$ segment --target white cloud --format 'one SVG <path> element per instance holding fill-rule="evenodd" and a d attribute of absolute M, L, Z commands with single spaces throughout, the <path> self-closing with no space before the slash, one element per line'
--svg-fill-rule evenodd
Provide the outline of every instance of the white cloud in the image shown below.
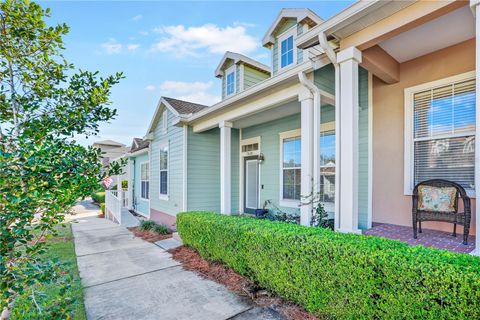
<path fill-rule="evenodd" d="M 139 14 L 131 18 L 132 21 L 136 22 L 142 19 L 143 17 L 143 15 Z"/>
<path fill-rule="evenodd" d="M 175 93 L 180 94 L 191 93 L 199 91 L 205 91 L 209 89 L 213 86 L 213 81 L 203 82 L 193 82 L 171 81 L 164 81 L 159 87 L 159 89 L 167 93 Z"/>
<path fill-rule="evenodd" d="M 140 45 L 138 44 L 128 44 L 127 46 L 127 50 L 132 51 L 134 51 L 140 47 Z"/>
<path fill-rule="evenodd" d="M 213 86 L 213 81 L 203 82 L 191 82 L 173 81 L 165 81 L 157 86 L 153 85 L 149 85 L 144 88 L 148 91 L 159 91 L 163 95 L 183 100 L 201 104 L 210 105 L 220 101 L 220 97 L 217 96 L 208 92 Z"/>
<path fill-rule="evenodd" d="M 205 92 L 196 92 L 198 93 L 194 93 L 187 95 L 175 97 L 178 99 L 182 100 L 196 103 L 205 105 L 210 106 L 220 101 L 220 97 L 215 95 L 210 94 Z"/>
<path fill-rule="evenodd" d="M 145 31 L 139 31 L 139 34 L 143 36 L 145 36 L 149 35 L 149 32 Z"/>
<path fill-rule="evenodd" d="M 257 49 L 259 45 L 259 41 L 254 37 L 247 34 L 247 26 L 236 23 L 235 25 L 222 28 L 214 24 L 207 24 L 197 27 L 186 27 L 182 25 L 155 28 L 153 31 L 162 35 L 161 39 L 152 45 L 152 51 L 161 52 L 172 52 L 179 56 L 198 56 L 201 50 L 205 50 L 210 53 L 218 53 L 222 54 L 226 51 L 231 51 L 243 53 L 248 53 Z"/>
<path fill-rule="evenodd" d="M 118 54 L 121 52 L 122 48 L 122 44 L 118 43 L 114 38 L 110 38 L 108 41 L 102 44 L 101 45 L 101 46 L 107 54 Z"/>

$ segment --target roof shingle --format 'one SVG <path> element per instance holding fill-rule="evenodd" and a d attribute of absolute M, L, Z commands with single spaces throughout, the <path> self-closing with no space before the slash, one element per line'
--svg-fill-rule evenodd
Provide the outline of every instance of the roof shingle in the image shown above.
<path fill-rule="evenodd" d="M 172 98 L 164 97 L 165 100 L 180 114 L 186 115 L 195 113 L 206 108 L 208 108 L 208 106 L 203 105 L 185 101 Z"/>

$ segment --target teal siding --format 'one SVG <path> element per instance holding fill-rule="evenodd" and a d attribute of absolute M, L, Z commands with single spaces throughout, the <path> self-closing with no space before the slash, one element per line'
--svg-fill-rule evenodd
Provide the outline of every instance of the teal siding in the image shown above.
<path fill-rule="evenodd" d="M 359 116 L 359 171 L 358 200 L 359 222 L 359 229 L 365 229 L 368 227 L 368 179 L 369 174 L 368 169 L 368 113 L 369 113 L 368 106 L 368 71 L 360 67 L 359 70 L 359 109 L 360 107 Z"/>
<path fill-rule="evenodd" d="M 240 91 L 240 65 L 237 64 L 235 67 L 235 93 L 239 93 Z"/>
<path fill-rule="evenodd" d="M 160 118 L 154 130 L 154 138 L 151 144 L 150 167 L 151 172 L 150 193 L 150 204 L 152 209 L 174 216 L 179 212 L 183 210 L 182 206 L 183 200 L 183 128 L 174 126 L 172 124 L 176 116 L 166 108 L 168 119 L 167 121 L 168 125 L 166 133 L 160 124 L 165 113 Z M 160 148 L 166 144 L 168 147 L 168 200 L 160 199 L 160 189 L 159 164 Z"/>
<path fill-rule="evenodd" d="M 232 129 L 231 136 L 231 202 L 232 214 L 238 214 L 240 210 L 239 207 L 239 157 L 240 157 L 239 150 L 239 129 Z"/>
<path fill-rule="evenodd" d="M 187 190 L 188 194 L 187 199 L 188 203 L 187 210 L 205 210 L 219 212 L 220 208 L 220 137 L 218 128 L 212 129 L 206 132 L 198 133 L 193 133 L 193 129 L 189 128 L 188 133 L 188 147 L 187 158 L 188 156 L 187 167 L 188 177 Z"/>
<path fill-rule="evenodd" d="M 134 157 L 129 158 L 134 161 L 134 174 L 133 181 L 134 179 L 133 188 L 133 202 L 135 206 L 135 210 L 139 213 L 149 217 L 149 201 L 141 199 L 141 163 L 149 160 L 148 152 L 145 153 Z M 150 191 L 151 193 L 151 186 Z M 150 179 L 151 182 L 151 176 Z"/>
<path fill-rule="evenodd" d="M 297 48 L 297 64 L 299 64 L 303 62 L 303 49 L 299 48 Z M 303 34 L 303 24 L 299 23 L 297 25 L 297 35 L 299 36 Z"/>
<path fill-rule="evenodd" d="M 280 185 L 280 142 L 279 133 L 300 128 L 300 113 L 295 115 L 254 126 L 242 129 L 242 139 L 246 139 L 260 136 L 261 142 L 261 152 L 265 155 L 265 160 L 260 166 L 260 184 L 264 186 L 260 191 L 260 204 L 263 204 L 265 200 L 271 200 L 277 207 L 279 203 Z M 280 208 L 287 212 L 299 212 L 298 208 Z"/>
<path fill-rule="evenodd" d="M 275 75 L 277 74 L 278 70 L 278 43 L 276 40 L 274 44 L 273 43 L 272 54 L 272 74 Z"/>
<path fill-rule="evenodd" d="M 330 64 L 314 71 L 314 82 L 316 86 L 325 91 L 331 94 L 335 94 L 335 70 L 333 64 Z"/>
<path fill-rule="evenodd" d="M 244 68 L 244 90 L 245 90 L 264 80 L 269 78 L 269 75 L 263 72 L 254 69 L 250 67 L 245 65 Z"/>

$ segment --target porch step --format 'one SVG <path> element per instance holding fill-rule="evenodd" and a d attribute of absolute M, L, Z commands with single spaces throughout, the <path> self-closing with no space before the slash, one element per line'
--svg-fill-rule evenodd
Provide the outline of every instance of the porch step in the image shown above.
<path fill-rule="evenodd" d="M 168 239 L 162 240 L 155 242 L 155 246 L 156 245 L 165 250 L 168 250 L 176 248 L 182 245 L 182 242 L 177 240 L 178 239 L 170 238 Z"/>

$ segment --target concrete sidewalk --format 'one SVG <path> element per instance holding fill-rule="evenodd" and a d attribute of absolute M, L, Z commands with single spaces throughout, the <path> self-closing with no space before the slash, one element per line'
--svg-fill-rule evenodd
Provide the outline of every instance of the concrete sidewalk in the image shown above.
<path fill-rule="evenodd" d="M 155 245 L 136 238 L 125 228 L 105 219 L 89 217 L 79 219 L 72 226 L 79 269 L 85 291 L 85 305 L 88 319 L 158 319 L 167 320 L 172 319 L 219 320 L 234 319 L 239 320 L 256 319 L 273 320 L 282 318 L 270 309 L 255 308 L 250 301 L 230 292 L 220 284 L 201 278 L 192 272 L 183 270 L 179 263 L 173 260 L 168 252 Z"/>

